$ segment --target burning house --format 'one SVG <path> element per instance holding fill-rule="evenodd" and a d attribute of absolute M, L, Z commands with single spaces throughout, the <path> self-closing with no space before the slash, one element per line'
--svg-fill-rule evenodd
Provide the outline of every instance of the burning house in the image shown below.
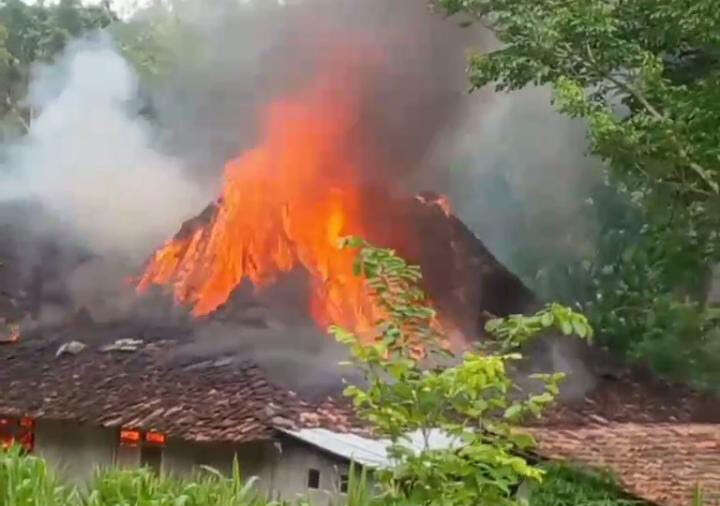
<path fill-rule="evenodd" d="M 268 328 L 283 324 L 273 316 L 272 301 L 241 287 L 228 290 L 220 308 L 210 307 L 206 317 L 155 323 L 120 322 L 98 323 L 83 311 L 54 328 L 27 329 L 0 348 L 0 434 L 5 444 L 14 441 L 41 455 L 74 480 L 88 480 L 96 467 L 145 465 L 164 473 L 188 473 L 205 464 L 229 473 L 235 458 L 246 475 L 258 476 L 260 487 L 271 495 L 290 498 L 298 494 L 311 496 L 321 505 L 345 490 L 350 461 L 373 467 L 387 462 L 382 444 L 374 440 L 337 394 L 340 379 L 328 370 L 319 383 L 305 380 L 313 374 L 306 363 L 276 362 L 250 352 L 237 341 L 244 331 L 255 347 L 267 345 Z M 532 350 L 534 366 L 541 370 L 571 370 L 593 378 L 580 392 L 571 390 L 545 418 L 528 429 L 539 439 L 539 455 L 611 469 L 634 496 L 659 504 L 684 504 L 698 482 L 710 493 L 716 490 L 720 465 L 720 417 L 715 400 L 609 363 L 610 359 L 597 349 L 575 343 L 572 363 L 554 358 L 555 348 Z M 428 273 L 428 291 L 439 306 L 454 307 L 459 333 L 481 328 L 484 317 L 529 309 L 535 305 L 533 294 L 486 250 L 480 241 L 431 194 L 393 203 L 404 208 L 402 219 L 415 222 L 419 234 L 430 232 L 437 240 L 430 243 L 438 250 L 415 256 Z M 144 290 L 148 280 L 168 282 L 178 275 L 185 284 L 197 274 L 219 224 L 225 198 L 183 226 L 180 232 L 153 257 L 137 286 Z M 233 336 L 229 343 L 199 353 L 193 349 L 213 331 L 212 321 L 232 322 Z M 333 319 L 353 313 L 330 313 L 328 293 L 305 279 L 311 297 L 322 297 L 306 305 L 318 311 L 312 317 Z M 173 285 L 176 300 L 197 304 L 203 300 L 181 283 Z M 28 298 L 5 296 L 9 316 L 21 314 Z M 451 259 L 449 269 L 433 280 L 433 265 L 437 258 Z M 292 325 L 280 331 L 303 337 Z M 160 268 L 164 260 L 176 262 L 167 269 Z M 258 266 L 249 262 L 236 267 Z M 207 333 L 197 330 L 207 324 Z"/>
<path fill-rule="evenodd" d="M 151 226 L 163 209 L 162 194 L 177 172 L 157 178 L 144 208 L 133 195 L 144 190 L 144 178 L 111 195 L 119 178 L 90 179 L 90 206 L 80 206 L 77 154 L 99 140 L 88 133 L 104 130 L 107 109 L 132 100 L 119 85 L 109 100 L 64 116 L 62 107 L 47 107 L 36 123 L 53 142 L 75 141 L 66 173 L 40 184 L 33 194 L 51 193 L 49 212 L 18 202 L 0 204 L 0 442 L 16 442 L 44 457 L 72 479 L 86 480 L 96 466 L 149 466 L 163 473 L 186 473 L 205 465 L 227 472 L 236 457 L 245 475 L 257 475 L 263 491 L 286 498 L 309 493 L 321 504 L 344 489 L 351 459 L 370 467 L 384 463 L 383 445 L 372 439 L 339 395 L 343 379 L 354 374 L 337 366 L 346 351 L 328 340 L 324 328 L 333 323 L 366 335 L 380 314 L 363 281 L 352 273 L 353 252 L 337 248 L 339 238 L 352 234 L 396 251 L 423 270 L 424 286 L 455 349 L 460 350 L 484 337 L 484 324 L 490 317 L 535 311 L 540 302 L 515 274 L 502 265 L 453 211 L 450 199 L 436 192 L 414 193 L 410 169 L 436 140 L 437 127 L 464 97 L 463 54 L 466 35 L 439 36 L 423 12 L 407 16 L 409 2 L 386 2 L 392 35 L 361 32 L 362 44 L 355 48 L 359 11 L 351 8 L 342 34 L 309 24 L 323 8 L 305 12 L 294 39 L 285 40 L 278 54 L 296 76 L 252 83 L 264 100 L 257 106 L 260 127 L 242 142 L 253 142 L 225 164 L 219 197 L 192 219 L 171 222 L 180 229 L 154 251 L 141 240 L 145 265 L 128 267 L 108 246 L 118 234 L 125 254 L 138 236 L 120 233 Z M 658 504 L 685 505 L 697 482 L 709 493 L 720 493 L 720 413 L 715 400 L 616 364 L 601 350 L 579 343 L 543 341 L 528 351 L 528 370 L 571 373 L 559 404 L 530 430 L 538 437 L 540 455 L 610 468 L 633 495 Z M 216 89 L 222 106 L 192 109 L 202 120 L 198 135 L 215 150 L 215 141 L 230 136 L 237 154 L 236 130 L 228 134 L 220 117 L 245 115 L 246 111 Z M 144 151 L 135 129 L 122 130 L 101 147 L 122 147 L 98 158 L 97 166 L 125 173 L 129 167 L 112 165 L 128 143 L 134 151 Z M 32 167 L 52 165 L 60 148 L 30 145 Z M 83 93 L 64 93 L 59 98 L 83 96 L 98 74 L 96 64 L 73 78 Z M 27 223 L 50 222 L 44 211 L 63 223 L 83 221 L 83 227 L 35 230 Z M 447 90 L 448 65 L 459 67 L 460 90 Z M 83 118 L 81 133 L 73 135 L 57 131 L 72 119 Z M 418 82 L 419 94 L 398 92 L 397 80 Z M 99 59 L 108 73 L 114 67 L 101 58 L 122 59 L 104 46 Z M 102 249 L 91 241 L 68 241 L 67 236 L 102 236 Z M 437 48 L 453 37 L 452 59 Z M 211 65 L 201 80 L 209 81 L 222 65 Z M 68 202 L 55 199 L 64 185 L 70 187 Z M 229 55 L 224 37 L 212 54 Z M 178 135 L 186 143 L 196 132 L 184 127 Z M 108 84 L 102 81 L 90 98 L 102 97 Z M 122 116 L 109 115 L 111 126 L 124 125 Z M 261 39 L 257 26 L 244 26 Z M 108 277 L 109 267 L 122 273 Z M 98 189 L 111 187 L 98 199 Z"/>
<path fill-rule="evenodd" d="M 273 294 L 273 282 L 292 292 L 291 304 L 312 325 L 338 322 L 361 330 L 372 322 L 372 302 L 350 270 L 351 255 L 329 247 L 339 238 L 321 231 L 307 249 L 290 239 L 293 228 L 264 231 L 267 241 L 248 240 L 248 245 L 279 245 L 286 250 L 284 271 L 292 271 L 294 262 L 308 262 L 308 274 L 282 281 L 282 272 L 263 272 L 261 268 L 276 268 L 274 252 L 229 250 L 243 260 L 228 272 L 217 271 L 204 257 L 222 246 L 229 210 L 224 207 L 231 200 L 225 196 L 189 222 L 149 261 L 145 274 L 134 281 L 141 304 L 165 294 L 163 287 L 151 288 L 150 283 L 171 283 L 178 304 L 194 303 L 195 316 L 144 321 L 139 317 L 129 321 L 97 322 L 84 310 L 54 326 L 31 326 L 32 297 L 21 289 L 4 297 L 15 330 L 24 321 L 26 328 L 2 349 L 0 412 L 5 443 L 15 441 L 44 456 L 75 480 L 88 479 L 96 466 L 150 466 L 161 472 L 185 473 L 205 464 L 228 472 L 236 455 L 245 474 L 258 476 L 265 491 L 288 498 L 295 494 L 342 492 L 351 459 L 370 466 L 387 459 L 380 450 L 358 453 L 358 444 L 373 448 L 369 433 L 337 395 L 342 384 L 332 362 L 340 360 L 340 354 L 299 361 L 257 352 L 273 345 L 273 335 L 286 334 L 298 340 L 301 348 L 309 348 L 318 336 L 324 353 L 333 345 L 316 329 L 309 336 L 289 305 L 277 305 L 288 293 Z M 456 324 L 457 339 L 480 331 L 490 314 L 507 314 L 535 304 L 534 295 L 511 273 L 503 267 L 448 208 L 440 196 L 426 192 L 419 196 L 383 202 L 391 224 L 404 224 L 416 240 L 400 245 L 427 267 L 427 284 L 436 302 Z M 320 201 L 320 212 L 330 208 L 329 222 L 343 224 L 343 200 L 336 200 L 334 208 Z M 10 268 L 3 272 L 6 285 L 15 288 L 20 273 Z M 218 296 L 196 281 L 210 275 L 208 286 L 226 290 Z M 203 292 L 215 297 L 216 305 L 198 307 Z M 432 269 L 439 260 L 450 259 L 449 269 Z M 294 350 L 284 339 L 280 352 L 292 355 Z M 249 288 L 241 283 L 244 277 L 258 276 Z M 266 255 L 272 260 L 265 266 L 252 259 Z M 417 240 L 427 234 L 437 239 L 427 243 Z M 266 220 L 264 224 L 291 227 L 278 221 Z M 324 367 L 317 378 L 309 367 Z M 224 341 L 213 333 L 232 333 Z M 6 250 L 10 266 L 16 256 Z M 377 229 L 391 240 L 390 230 Z M 431 250 L 416 249 L 424 244 L 431 244 Z M 318 258 L 328 264 L 312 265 Z M 272 285 L 258 292 L 263 282 Z"/>

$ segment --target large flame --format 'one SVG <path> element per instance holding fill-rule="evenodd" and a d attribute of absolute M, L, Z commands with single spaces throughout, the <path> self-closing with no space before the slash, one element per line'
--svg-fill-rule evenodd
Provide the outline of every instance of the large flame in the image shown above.
<path fill-rule="evenodd" d="M 345 235 L 364 235 L 362 194 L 355 182 L 358 168 L 347 157 L 347 147 L 357 110 L 352 98 L 334 88 L 325 86 L 333 79 L 295 98 L 271 103 L 264 116 L 264 130 L 260 145 L 228 163 L 225 168 L 224 186 L 216 214 L 208 223 L 170 241 L 157 251 L 138 284 L 138 291 L 146 291 L 152 284 L 171 285 L 177 302 L 191 306 L 194 316 L 209 315 L 226 301 L 237 286 L 247 277 L 258 290 L 272 283 L 282 274 L 300 266 L 307 270 L 311 279 L 311 313 L 320 326 L 334 323 L 360 331 L 369 328 L 380 314 L 361 279 L 352 273 L 353 253 L 339 249 L 339 239 Z"/>

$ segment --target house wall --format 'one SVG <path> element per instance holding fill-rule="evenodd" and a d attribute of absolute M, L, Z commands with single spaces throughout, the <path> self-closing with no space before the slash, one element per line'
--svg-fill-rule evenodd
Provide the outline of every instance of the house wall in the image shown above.
<path fill-rule="evenodd" d="M 257 488 L 270 497 L 278 499 L 293 499 L 300 496 L 310 498 L 316 506 L 335 505 L 331 498 L 336 498 L 341 474 L 347 474 L 348 466 L 345 461 L 307 445 L 288 438 L 277 441 L 249 443 L 240 445 L 201 444 L 182 441 L 169 441 L 163 452 L 162 473 L 178 475 L 187 475 L 198 471 L 201 465 L 210 466 L 227 475 L 232 472 L 233 460 L 236 456 L 243 478 L 258 477 Z M 308 490 L 308 475 L 310 468 L 320 471 L 320 490 Z"/>
<path fill-rule="evenodd" d="M 340 476 L 348 473 L 349 466 L 347 461 L 308 445 L 287 437 L 280 440 L 280 444 L 282 453 L 277 454 L 272 464 L 273 473 L 271 485 L 273 491 L 278 498 L 293 499 L 299 495 L 310 498 L 316 506 L 333 505 L 338 503 Z M 310 469 L 317 469 L 320 473 L 319 490 L 308 490 L 308 474 Z"/>
<path fill-rule="evenodd" d="M 249 443 L 238 445 L 193 443 L 169 438 L 167 445 L 163 448 L 161 470 L 162 474 L 182 476 L 200 471 L 200 466 L 209 466 L 227 475 L 231 475 L 234 457 L 237 458 L 243 478 L 258 477 L 257 487 L 260 491 L 273 498 L 290 500 L 300 497 L 308 497 L 317 506 L 338 505 L 340 476 L 349 472 L 347 461 L 289 437 L 283 437 L 276 441 Z M 118 447 L 118 430 L 98 428 L 72 422 L 37 420 L 35 433 L 35 452 L 46 460 L 62 478 L 80 484 L 90 481 L 97 468 L 108 468 L 114 465 L 127 468 L 137 467 L 140 463 L 140 447 Z M 319 490 L 308 489 L 308 476 L 310 468 L 320 472 Z"/>
<path fill-rule="evenodd" d="M 117 438 L 117 431 L 110 429 L 105 429 L 79 424 L 75 422 L 66 422 L 37 420 L 35 431 L 35 453 L 45 458 L 48 462 L 62 478 L 77 483 L 89 481 L 98 467 L 111 467 L 114 462 L 114 454 Z"/>
<path fill-rule="evenodd" d="M 241 474 L 245 478 L 256 476 L 264 482 L 268 482 L 270 478 L 270 467 L 267 463 L 272 460 L 270 443 L 247 443 L 242 445 L 210 444 L 194 443 L 170 439 L 163 450 L 162 467 L 162 473 L 174 475 L 187 475 L 198 471 L 200 466 L 209 466 L 227 475 L 232 473 L 234 459 L 237 458 Z"/>

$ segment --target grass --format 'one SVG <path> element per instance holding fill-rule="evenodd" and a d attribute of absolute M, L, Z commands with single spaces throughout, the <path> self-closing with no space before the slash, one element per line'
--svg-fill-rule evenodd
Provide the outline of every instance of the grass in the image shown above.
<path fill-rule="evenodd" d="M 649 504 L 633 498 L 623 491 L 612 476 L 601 472 L 591 472 L 574 468 L 565 464 L 555 463 L 545 466 L 546 474 L 542 484 L 533 491 L 532 495 L 531 506 L 643 506 Z"/>
<path fill-rule="evenodd" d="M 206 468 L 204 472 L 189 479 L 165 478 L 157 476 L 147 469 L 125 470 L 115 470 L 99 473 L 82 504 L 88 506 L 129 505 L 146 506 L 164 505 L 173 506 L 205 506 L 212 505 L 235 506 L 265 506 L 269 504 L 255 489 L 255 479 L 243 480 L 236 464 L 231 478 L 223 477 L 219 472 Z"/>
<path fill-rule="evenodd" d="M 42 458 L 30 455 L 21 455 L 20 449 L 14 448 L 6 452 L 0 451 L 0 505 L 5 506 L 282 506 L 289 503 L 268 501 L 256 490 L 254 478 L 244 480 L 235 464 L 232 476 L 226 477 L 214 469 L 205 468 L 195 475 L 187 478 L 159 477 L 146 468 L 129 470 L 113 470 L 99 472 L 87 490 L 61 482 L 49 468 Z"/>
<path fill-rule="evenodd" d="M 0 452 L 0 505 L 5 506 L 66 506 L 77 502 L 79 498 L 76 491 L 62 485 L 48 468 L 44 460 L 36 457 L 29 456 L 21 457 L 18 449 L 14 448 L 7 452 Z"/>
<path fill-rule="evenodd" d="M 244 479 L 236 463 L 233 467 L 233 473 L 228 478 L 212 468 L 204 468 L 193 476 L 185 478 L 158 476 L 147 469 L 101 471 L 87 488 L 80 488 L 61 482 L 48 467 L 44 459 L 30 455 L 22 455 L 17 448 L 6 452 L 0 451 L 0 506 L 306 506 L 310 503 L 303 498 L 291 503 L 267 500 L 256 488 L 256 478 Z M 638 506 L 646 504 L 628 497 L 610 476 L 599 473 L 589 473 L 558 464 L 548 465 L 544 483 L 531 492 L 530 506 Z M 351 470 L 346 506 L 390 506 L 387 502 L 374 495 L 365 472 L 355 472 Z M 411 506 L 394 502 L 391 506 Z"/>

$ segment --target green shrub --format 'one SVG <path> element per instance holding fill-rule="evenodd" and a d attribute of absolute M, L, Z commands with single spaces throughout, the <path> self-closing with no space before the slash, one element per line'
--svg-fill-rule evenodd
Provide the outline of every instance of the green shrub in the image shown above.
<path fill-rule="evenodd" d="M 622 490 L 613 477 L 605 473 L 593 471 L 580 470 L 565 464 L 554 463 L 545 466 L 546 473 L 542 485 L 532 491 L 530 502 L 530 506 L 644 506 L 650 504 L 632 498 Z"/>

